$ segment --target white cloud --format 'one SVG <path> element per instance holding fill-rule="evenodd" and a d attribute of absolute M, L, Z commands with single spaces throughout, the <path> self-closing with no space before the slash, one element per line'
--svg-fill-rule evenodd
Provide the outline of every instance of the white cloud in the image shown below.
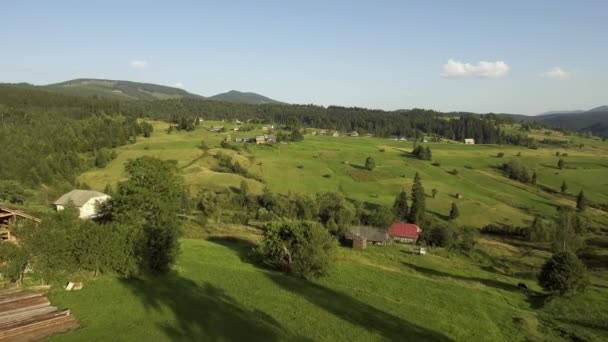
<path fill-rule="evenodd" d="M 144 60 L 134 60 L 129 63 L 129 64 L 132 68 L 139 69 L 143 69 L 148 67 L 148 62 Z"/>
<path fill-rule="evenodd" d="M 556 66 L 545 72 L 541 74 L 541 77 L 556 80 L 567 80 L 572 78 L 572 73 L 564 70 L 561 68 Z"/>
<path fill-rule="evenodd" d="M 487 62 L 489 61 L 481 61 L 476 64 L 465 63 L 451 59 L 449 59 L 447 63 L 443 67 L 443 71 L 442 76 L 448 78 L 461 78 L 468 77 L 491 78 L 495 78 L 502 77 L 508 74 L 510 67 L 503 61 Z"/>
<path fill-rule="evenodd" d="M 184 86 L 182 82 L 178 82 L 174 84 L 174 87 L 179 88 L 183 88 Z"/>

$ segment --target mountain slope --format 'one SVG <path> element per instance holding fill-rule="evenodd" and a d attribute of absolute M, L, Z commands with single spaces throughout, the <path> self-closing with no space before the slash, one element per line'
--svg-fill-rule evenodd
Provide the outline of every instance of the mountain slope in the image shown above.
<path fill-rule="evenodd" d="M 255 93 L 249 92 L 242 92 L 234 90 L 231 91 L 215 95 L 208 98 L 209 99 L 227 102 L 239 103 L 254 104 L 262 104 L 283 103 L 264 96 Z"/>
<path fill-rule="evenodd" d="M 128 81 L 97 79 L 76 79 L 68 81 L 44 86 L 40 87 L 48 90 L 77 95 L 91 96 L 94 95 L 113 98 L 137 100 L 151 100 L 190 97 L 197 97 L 202 98 L 202 96 L 190 93 L 182 89 L 154 84 Z"/>

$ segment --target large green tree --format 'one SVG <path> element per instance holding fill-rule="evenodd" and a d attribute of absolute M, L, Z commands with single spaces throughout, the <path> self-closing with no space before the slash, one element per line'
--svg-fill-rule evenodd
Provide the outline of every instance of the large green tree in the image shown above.
<path fill-rule="evenodd" d="M 581 212 L 585 211 L 586 207 L 586 198 L 584 194 L 583 190 L 580 190 L 579 194 L 577 195 L 576 208 Z"/>
<path fill-rule="evenodd" d="M 264 237 L 259 251 L 267 262 L 284 271 L 308 279 L 321 277 L 327 275 L 336 257 L 337 242 L 319 223 L 311 221 L 303 221 L 281 220 L 266 224 Z"/>
<path fill-rule="evenodd" d="M 563 294 L 583 292 L 589 284 L 589 280 L 586 267 L 578 257 L 574 253 L 568 252 L 560 252 L 553 255 L 542 267 L 538 280 L 541 287 L 548 291 L 556 291 L 563 295 Z"/>
<path fill-rule="evenodd" d="M 167 272 L 175 261 L 179 251 L 178 237 L 180 224 L 178 214 L 181 208 L 181 198 L 183 191 L 181 179 L 176 175 L 176 161 L 166 161 L 151 157 L 141 157 L 128 163 L 125 168 L 129 176 L 128 180 L 120 183 L 112 202 L 114 219 L 119 222 L 131 225 L 137 228 L 139 237 L 136 252 L 141 270 L 162 273 Z"/>
<path fill-rule="evenodd" d="M 367 171 L 372 171 L 375 167 L 375 161 L 373 157 L 368 157 L 365 162 L 365 169 L 369 170 Z"/>

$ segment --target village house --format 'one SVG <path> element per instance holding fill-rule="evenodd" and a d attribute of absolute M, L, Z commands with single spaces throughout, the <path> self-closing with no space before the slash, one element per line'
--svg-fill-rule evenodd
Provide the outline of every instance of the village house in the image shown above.
<path fill-rule="evenodd" d="M 395 222 L 389 227 L 388 231 L 388 235 L 395 241 L 406 243 L 416 243 L 422 231 L 422 229 L 415 224 L 400 222 Z"/>
<path fill-rule="evenodd" d="M 209 131 L 212 132 L 218 132 L 222 130 L 223 128 L 224 130 L 224 126 L 213 126 L 209 128 Z"/>
<path fill-rule="evenodd" d="M 389 236 L 386 231 L 376 228 L 368 226 L 353 226 L 346 232 L 344 236 L 345 240 L 351 243 L 353 248 L 360 249 L 366 248 L 368 243 L 383 245 L 387 244 L 390 241 Z"/>
<path fill-rule="evenodd" d="M 276 135 L 272 134 L 270 135 L 264 135 L 265 141 L 267 143 L 276 143 L 277 139 L 276 140 Z"/>
<path fill-rule="evenodd" d="M 32 221 L 36 223 L 41 223 L 40 219 L 34 217 L 19 210 L 12 209 L 4 207 L 0 207 L 0 241 L 15 241 L 15 238 L 11 234 L 11 229 L 12 229 L 22 222 L 28 220 Z"/>
<path fill-rule="evenodd" d="M 324 136 L 328 133 L 327 132 L 326 130 L 322 130 L 318 132 L 318 135 L 323 136 Z"/>
<path fill-rule="evenodd" d="M 369 137 L 371 137 L 369 138 L 374 137 L 374 135 L 370 133 L 368 133 L 364 136 Z"/>
<path fill-rule="evenodd" d="M 255 141 L 255 143 L 259 145 L 260 144 L 265 144 L 266 142 L 266 140 L 264 136 L 263 135 L 261 136 L 256 136 Z"/>
<path fill-rule="evenodd" d="M 340 135 L 341 134 L 337 131 L 334 131 L 332 134 L 333 137 L 339 137 Z"/>
<path fill-rule="evenodd" d="M 475 139 L 469 138 L 465 139 L 464 138 L 464 143 L 468 145 L 470 144 L 471 145 L 475 144 Z"/>
<path fill-rule="evenodd" d="M 350 133 L 350 136 L 353 137 L 358 137 L 359 135 L 357 131 L 354 131 Z"/>
<path fill-rule="evenodd" d="M 402 141 L 407 141 L 407 138 L 405 137 L 400 137 L 399 140 Z"/>
<path fill-rule="evenodd" d="M 54 202 L 57 211 L 62 211 L 70 204 L 75 206 L 79 212 L 79 218 L 84 219 L 95 218 L 98 214 L 98 205 L 103 203 L 110 199 L 109 195 L 99 192 L 91 190 L 73 190 L 61 196 L 61 197 Z"/>

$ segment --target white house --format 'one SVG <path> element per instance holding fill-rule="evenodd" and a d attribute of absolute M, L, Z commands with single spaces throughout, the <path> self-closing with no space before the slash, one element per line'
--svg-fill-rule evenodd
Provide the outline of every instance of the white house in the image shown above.
<path fill-rule="evenodd" d="M 465 144 L 475 144 L 475 140 L 473 139 L 464 139 Z"/>
<path fill-rule="evenodd" d="M 73 204 L 79 211 L 79 218 L 84 219 L 88 219 L 97 216 L 97 206 L 102 203 L 110 199 L 109 195 L 100 192 L 89 190 L 73 190 L 61 196 L 61 197 L 54 202 L 57 211 L 63 211 L 68 204 Z"/>

